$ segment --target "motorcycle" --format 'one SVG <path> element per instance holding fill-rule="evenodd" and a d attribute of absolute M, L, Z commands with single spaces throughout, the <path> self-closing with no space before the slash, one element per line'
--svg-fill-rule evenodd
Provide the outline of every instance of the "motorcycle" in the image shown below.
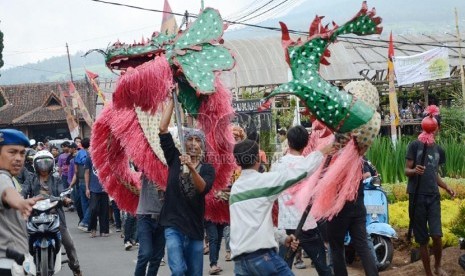
<path fill-rule="evenodd" d="M 28 254 L 22 254 L 13 249 L 9 247 L 6 250 L 6 258 L 0 258 L 0 275 L 22 276 L 29 275 L 36 275 L 36 268 L 33 261 L 32 257 Z"/>
<path fill-rule="evenodd" d="M 63 202 L 66 196 L 72 192 L 72 189 L 67 189 L 61 193 L 59 197 L 43 195 L 44 199 L 37 201 L 29 218 L 27 224 L 27 229 L 29 236 L 29 250 L 34 259 L 34 263 L 38 270 L 38 274 L 42 276 L 49 276 L 58 273 L 61 269 L 61 244 L 60 221 L 57 211 Z"/>
<path fill-rule="evenodd" d="M 394 250 L 392 240 L 390 239 L 397 238 L 397 233 L 389 224 L 388 200 L 386 194 L 381 187 L 380 181 L 379 177 L 369 177 L 363 181 L 364 185 L 364 203 L 367 211 L 366 220 L 366 228 L 368 236 L 367 238 L 371 238 L 377 261 L 378 270 L 382 271 L 388 268 L 392 262 Z M 350 236 L 348 233 L 345 238 L 346 252 L 346 262 L 350 264 L 355 260 L 355 251 L 350 243 Z"/>

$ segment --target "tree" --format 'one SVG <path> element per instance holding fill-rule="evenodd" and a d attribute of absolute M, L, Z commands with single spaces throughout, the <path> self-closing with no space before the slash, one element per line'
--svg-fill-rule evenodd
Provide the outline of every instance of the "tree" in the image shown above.
<path fill-rule="evenodd" d="M 2 52 L 4 47 L 3 44 L 3 34 L 0 30 L 0 69 L 4 64 L 2 57 Z"/>

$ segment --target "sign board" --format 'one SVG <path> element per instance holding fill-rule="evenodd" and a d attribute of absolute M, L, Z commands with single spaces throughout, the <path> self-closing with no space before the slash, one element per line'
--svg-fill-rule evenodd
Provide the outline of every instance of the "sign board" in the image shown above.
<path fill-rule="evenodd" d="M 255 130 L 258 131 L 270 131 L 272 123 L 272 116 L 271 109 L 263 111 L 259 111 L 258 109 L 264 101 L 258 100 L 239 100 L 237 101 L 233 101 L 232 105 L 235 112 L 234 122 L 244 128 L 246 131 L 248 133 Z"/>
<path fill-rule="evenodd" d="M 398 86 L 433 80 L 445 78 L 449 78 L 450 74 L 448 52 L 447 48 L 435 48 L 426 52 L 410 56 L 393 56 L 394 65 L 394 69 Z"/>

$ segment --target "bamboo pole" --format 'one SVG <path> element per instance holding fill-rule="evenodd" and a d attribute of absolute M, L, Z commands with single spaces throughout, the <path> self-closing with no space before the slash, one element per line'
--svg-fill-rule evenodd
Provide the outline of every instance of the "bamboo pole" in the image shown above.
<path fill-rule="evenodd" d="M 459 28 L 458 11 L 456 7 L 455 9 L 455 15 L 456 27 L 458 43 L 459 51 L 459 64 L 461 77 L 462 91 L 462 103 L 464 106 L 465 108 L 465 76 L 464 69 L 462 61 L 461 41 L 461 37 L 460 33 Z"/>

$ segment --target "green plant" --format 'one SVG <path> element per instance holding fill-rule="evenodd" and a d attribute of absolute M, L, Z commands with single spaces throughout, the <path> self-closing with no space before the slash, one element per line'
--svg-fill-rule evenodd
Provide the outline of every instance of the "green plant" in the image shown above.
<path fill-rule="evenodd" d="M 458 210 L 458 214 L 456 220 L 454 220 L 451 224 L 451 232 L 458 237 L 462 237 L 465 238 L 465 205 L 463 204 L 461 204 Z"/>
<path fill-rule="evenodd" d="M 386 137 L 378 137 L 373 143 L 369 150 L 366 154 L 367 158 L 374 164 L 378 171 L 381 176 L 384 183 L 393 183 L 402 182 L 406 180 L 406 176 L 404 175 L 405 161 L 405 156 L 408 143 L 407 140 L 401 139 L 394 145 L 390 139 Z"/>
<path fill-rule="evenodd" d="M 465 177 L 465 144 L 461 143 L 458 143 L 456 139 L 452 137 L 446 139 L 442 139 L 438 142 L 442 147 L 445 151 L 446 158 L 446 162 L 442 169 L 443 169 L 443 174 L 450 177 L 455 178 Z"/>
<path fill-rule="evenodd" d="M 0 30 L 0 69 L 4 64 L 4 62 L 2 58 L 2 52 L 4 47 L 3 42 L 3 34 Z"/>
<path fill-rule="evenodd" d="M 449 140 L 453 139 L 457 142 L 461 142 L 465 140 L 465 135 L 463 131 L 464 127 L 465 114 L 465 110 L 462 105 L 461 95 L 457 95 L 455 96 L 461 100 L 456 101 L 456 104 L 450 107 L 445 108 L 441 108 L 441 128 L 439 134 L 439 141 L 444 139 Z"/>

